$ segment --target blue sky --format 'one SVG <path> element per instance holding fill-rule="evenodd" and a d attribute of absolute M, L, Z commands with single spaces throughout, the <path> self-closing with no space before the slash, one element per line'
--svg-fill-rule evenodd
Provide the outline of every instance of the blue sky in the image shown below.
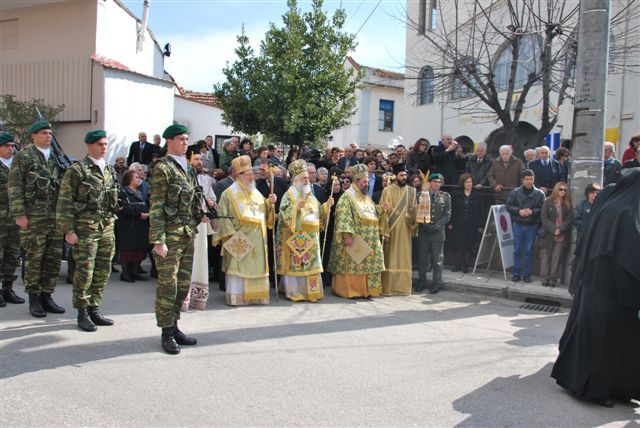
<path fill-rule="evenodd" d="M 278 26 L 282 25 L 282 16 L 286 11 L 286 0 L 238 0 L 151 0 L 149 24 L 161 46 L 168 42 L 172 44 L 172 56 L 165 61 L 165 68 L 186 89 L 211 92 L 214 83 L 224 80 L 222 69 L 227 61 L 232 62 L 236 59 L 233 50 L 237 45 L 235 38 L 243 25 L 256 51 L 271 21 Z M 405 0 L 325 0 L 323 9 L 331 15 L 341 4 L 347 15 L 346 31 L 353 33 L 357 32 L 358 47 L 351 55 L 361 64 L 399 72 L 404 72 L 405 31 L 404 20 L 406 5 Z M 143 0 L 124 0 L 125 5 L 141 18 Z M 310 8 L 311 2 L 298 0 L 298 7 L 304 11 Z"/>

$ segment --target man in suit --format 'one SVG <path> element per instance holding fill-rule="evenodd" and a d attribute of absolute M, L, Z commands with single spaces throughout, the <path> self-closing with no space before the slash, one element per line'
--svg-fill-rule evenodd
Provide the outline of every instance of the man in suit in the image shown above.
<path fill-rule="evenodd" d="M 452 185 L 456 185 L 458 178 L 457 169 L 455 165 L 455 155 L 458 144 L 450 134 L 443 134 L 441 144 L 429 147 L 429 151 L 433 162 L 432 171 L 442 174 L 444 182 L 441 184 Z"/>
<path fill-rule="evenodd" d="M 145 132 L 140 132 L 138 135 L 139 140 L 132 143 L 130 147 L 129 152 L 127 159 L 127 165 L 131 165 L 132 163 L 137 162 L 147 165 L 151 162 L 152 156 L 156 152 L 157 146 L 147 141 L 147 136 Z"/>
<path fill-rule="evenodd" d="M 328 198 L 324 192 L 323 187 L 317 183 L 317 175 L 316 166 L 311 163 L 307 163 L 307 170 L 309 177 L 311 185 L 311 191 L 313 195 L 318 201 L 321 204 L 325 203 Z"/>
<path fill-rule="evenodd" d="M 256 179 L 256 187 L 259 192 L 267 198 L 272 192 L 270 191 L 271 183 L 271 177 L 269 173 L 269 161 L 262 158 L 259 162 L 259 166 L 263 173 L 264 178 Z M 289 184 L 285 179 L 275 176 L 273 177 L 274 183 L 274 189 L 273 193 L 277 194 L 276 213 L 279 210 L 280 202 L 282 198 L 289 188 Z"/>
<path fill-rule="evenodd" d="M 538 155 L 538 159 L 529 163 L 529 169 L 533 171 L 535 175 L 535 181 L 534 185 L 545 193 L 545 195 L 549 194 L 555 185 L 560 180 L 562 168 L 559 162 L 550 158 L 550 151 L 548 147 L 544 146 L 541 146 L 536 149 Z"/>
<path fill-rule="evenodd" d="M 427 267 L 431 264 L 433 271 L 432 275 L 433 283 L 430 293 L 434 294 L 438 293 L 443 286 L 442 279 L 442 273 L 444 257 L 443 253 L 445 238 L 445 229 L 451 218 L 451 199 L 448 193 L 440 191 L 440 188 L 443 183 L 443 176 L 437 172 L 429 176 L 429 190 L 428 194 L 431 198 L 431 223 L 419 224 L 417 240 L 418 269 L 419 277 L 416 287 L 416 291 L 420 292 L 425 289 L 427 284 L 426 279 Z"/>
<path fill-rule="evenodd" d="M 382 181 L 382 177 L 376 174 L 376 171 L 378 167 L 377 161 L 373 156 L 369 156 L 364 159 L 363 163 L 367 166 L 368 170 L 369 178 L 369 182 L 367 192 L 368 196 L 372 198 L 374 193 L 383 190 Z"/>
<path fill-rule="evenodd" d="M 476 152 L 469 159 L 465 167 L 465 172 L 466 172 L 472 175 L 473 182 L 478 189 L 489 184 L 487 176 L 492 164 L 491 160 L 487 155 L 487 145 L 483 141 L 477 144 Z"/>
<path fill-rule="evenodd" d="M 214 188 L 214 192 L 216 196 L 216 200 L 220 200 L 222 193 L 234 183 L 237 175 L 233 170 L 233 166 L 228 169 L 228 175 L 224 179 L 216 181 Z"/>

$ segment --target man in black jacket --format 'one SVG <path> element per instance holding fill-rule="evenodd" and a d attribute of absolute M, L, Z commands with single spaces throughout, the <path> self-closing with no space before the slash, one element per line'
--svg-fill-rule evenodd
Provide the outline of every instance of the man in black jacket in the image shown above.
<path fill-rule="evenodd" d="M 545 193 L 545 195 L 550 193 L 557 182 L 559 182 L 561 177 L 562 168 L 559 162 L 550 158 L 550 151 L 548 147 L 544 146 L 541 146 L 536 149 L 538 155 L 538 159 L 529 163 L 529 169 L 533 171 L 535 175 L 535 186 Z"/>
<path fill-rule="evenodd" d="M 132 143 L 130 147 L 129 152 L 127 159 L 127 165 L 131 165 L 132 163 L 137 162 L 147 165 L 151 162 L 152 156 L 156 151 L 156 147 L 154 144 L 147 142 L 147 136 L 145 132 L 140 132 L 138 136 L 139 140 Z"/>
<path fill-rule="evenodd" d="M 316 166 L 311 163 L 307 163 L 307 170 L 311 184 L 311 188 L 313 196 L 317 199 L 320 204 L 322 204 L 326 202 L 328 198 L 325 193 L 323 187 L 317 183 L 317 175 Z"/>
<path fill-rule="evenodd" d="M 469 159 L 465 167 L 465 172 L 466 172 L 472 175 L 473 182 L 476 186 L 478 188 L 489 185 L 487 176 L 492 164 L 492 160 L 487 155 L 487 145 L 483 141 L 477 144 L 476 152 Z"/>
<path fill-rule="evenodd" d="M 432 172 L 437 172 L 443 175 L 444 179 L 443 185 L 456 185 L 458 180 L 457 171 L 455 164 L 455 152 L 458 144 L 450 134 L 443 134 L 441 143 L 439 145 L 430 147 L 429 152 L 433 161 L 433 167 Z"/>
<path fill-rule="evenodd" d="M 511 217 L 514 240 L 514 261 L 512 281 L 517 283 L 521 278 L 527 283 L 531 282 L 531 268 L 534 243 L 541 218 L 541 210 L 545 195 L 541 190 L 536 188 L 534 184 L 535 178 L 534 172 L 526 168 L 521 175 L 523 185 L 512 190 L 509 195 L 506 201 L 506 208 Z"/>

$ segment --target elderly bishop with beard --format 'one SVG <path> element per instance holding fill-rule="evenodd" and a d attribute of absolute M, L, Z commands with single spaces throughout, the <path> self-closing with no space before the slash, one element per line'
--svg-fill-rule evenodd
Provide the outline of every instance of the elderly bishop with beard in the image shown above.
<path fill-rule="evenodd" d="M 353 184 L 341 197 L 336 206 L 335 217 L 334 236 L 328 270 L 333 273 L 332 286 L 334 294 L 345 298 L 379 296 L 381 292 L 381 272 L 385 270 L 381 241 L 380 243 L 382 213 L 390 208 L 389 203 L 385 203 L 380 207 L 376 206 L 368 194 L 369 173 L 366 165 L 360 164 L 351 167 Z"/>
<path fill-rule="evenodd" d="M 226 274 L 226 303 L 233 306 L 251 304 L 269 304 L 269 272 L 267 252 L 267 228 L 273 228 L 275 220 L 275 210 L 276 194 L 271 194 L 265 199 L 256 188 L 250 156 L 242 155 L 231 161 L 233 170 L 237 175 L 236 181 L 222 193 L 219 203 L 219 234 L 215 239 L 223 242 L 222 253 L 223 258 L 222 269 Z"/>
<path fill-rule="evenodd" d="M 410 295 L 412 283 L 412 237 L 416 230 L 416 193 L 414 188 L 407 185 L 407 172 L 404 164 L 394 165 L 395 182 L 384 189 L 380 200 L 381 204 L 388 203 L 391 207 L 388 213 L 384 215 L 383 235 L 384 239 L 383 246 L 385 270 L 382 274 L 382 294 L 387 296 L 392 295 Z"/>
<path fill-rule="evenodd" d="M 277 258 L 276 263 L 278 275 L 282 275 L 281 281 L 288 299 L 294 301 L 304 300 L 314 302 L 324 297 L 321 276 L 323 270 L 320 246 L 320 227 L 324 227 L 330 208 L 333 204 L 333 197 L 321 206 L 311 191 L 311 187 L 306 160 L 296 160 L 290 164 L 289 169 L 293 184 L 283 197 L 278 215 L 276 242 Z"/>

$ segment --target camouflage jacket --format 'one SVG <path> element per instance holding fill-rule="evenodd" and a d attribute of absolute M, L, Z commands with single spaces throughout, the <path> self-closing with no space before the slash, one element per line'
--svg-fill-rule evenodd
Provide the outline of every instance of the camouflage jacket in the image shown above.
<path fill-rule="evenodd" d="M 63 172 L 59 167 L 52 150 L 47 162 L 35 145 L 31 144 L 14 156 L 8 182 L 9 190 L 10 214 L 15 218 L 22 216 L 44 219 L 55 219 L 55 211 L 58 194 Z"/>
<path fill-rule="evenodd" d="M 111 165 L 106 165 L 104 175 L 98 166 L 86 156 L 84 159 L 73 164 L 66 172 L 63 179 L 58 199 L 56 213 L 57 230 L 63 234 L 84 228 L 95 229 L 113 223 L 118 206 L 119 187 L 116 178 L 116 173 Z"/>
<path fill-rule="evenodd" d="M 10 218 L 9 213 L 8 181 L 9 172 L 10 170 L 3 164 L 5 163 L 0 162 L 0 222 L 5 222 Z"/>
<path fill-rule="evenodd" d="M 149 217 L 150 223 L 149 241 L 153 244 L 161 244 L 165 242 L 167 232 L 192 235 L 196 234 L 196 228 L 204 214 L 201 207 L 202 197 L 202 190 L 198 184 L 195 171 L 192 167 L 188 165 L 188 172 L 184 172 L 179 164 L 170 156 L 160 159 L 154 168 L 151 183 L 151 192 Z"/>

